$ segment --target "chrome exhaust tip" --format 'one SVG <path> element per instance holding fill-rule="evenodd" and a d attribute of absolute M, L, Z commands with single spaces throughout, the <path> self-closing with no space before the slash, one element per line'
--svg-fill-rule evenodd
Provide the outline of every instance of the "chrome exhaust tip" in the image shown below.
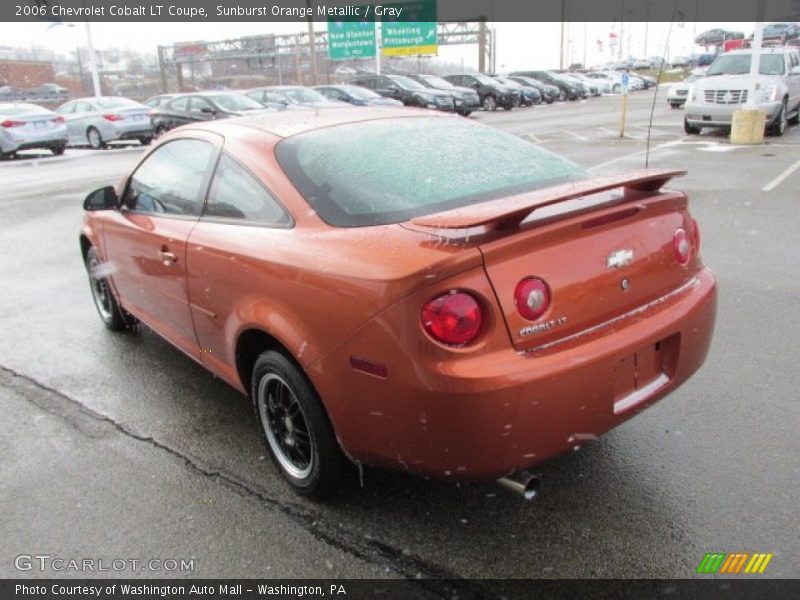
<path fill-rule="evenodd" d="M 500 485 L 522 496 L 527 501 L 531 501 L 538 497 L 540 489 L 540 480 L 538 476 L 529 472 L 524 470 L 520 470 L 497 480 Z"/>

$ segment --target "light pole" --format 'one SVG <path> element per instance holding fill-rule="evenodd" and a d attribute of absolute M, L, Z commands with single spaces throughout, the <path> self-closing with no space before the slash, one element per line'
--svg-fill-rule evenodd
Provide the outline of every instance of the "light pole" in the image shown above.
<path fill-rule="evenodd" d="M 87 38 L 87 44 L 89 52 L 89 68 L 91 73 L 93 86 L 93 92 L 95 97 L 101 97 L 101 91 L 96 62 L 95 53 L 92 37 L 90 24 L 88 20 L 85 23 L 86 34 Z"/>

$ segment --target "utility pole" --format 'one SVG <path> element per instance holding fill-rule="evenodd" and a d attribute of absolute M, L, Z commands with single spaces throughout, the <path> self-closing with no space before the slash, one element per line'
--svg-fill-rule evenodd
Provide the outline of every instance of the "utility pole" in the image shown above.
<path fill-rule="evenodd" d="M 584 25 L 583 54 L 583 60 L 582 64 L 584 69 L 588 68 L 587 67 L 587 23 L 588 22 L 584 21 Z"/>
<path fill-rule="evenodd" d="M 375 41 L 375 71 L 377 75 L 381 75 L 381 26 L 380 22 L 376 16 L 375 19 L 374 27 Z"/>
<path fill-rule="evenodd" d="M 562 0 L 561 14 L 560 35 L 560 51 L 559 70 L 564 71 L 564 55 L 565 33 L 566 7 L 566 0 Z"/>
<path fill-rule="evenodd" d="M 308 22 L 309 50 L 310 48 L 310 61 L 312 73 L 312 82 L 315 87 L 318 83 L 317 79 L 316 46 L 313 13 L 311 5 L 311 0 L 306 0 L 306 4 L 309 16 L 307 20 Z"/>
<path fill-rule="evenodd" d="M 95 97 L 101 97 L 101 91 L 96 62 L 95 52 L 91 32 L 91 28 L 88 19 L 85 23 L 86 34 L 89 53 L 89 68 L 91 73 L 93 86 L 93 92 Z"/>
<path fill-rule="evenodd" d="M 646 20 L 645 24 L 644 47 L 644 54 L 642 58 L 647 59 L 648 53 L 648 43 L 649 21 L 649 14 L 650 4 L 649 1 L 646 5 Z"/>
<path fill-rule="evenodd" d="M 486 62 L 487 32 L 486 21 L 485 18 L 479 21 L 479 37 L 478 41 L 479 45 L 479 73 L 486 73 Z"/>

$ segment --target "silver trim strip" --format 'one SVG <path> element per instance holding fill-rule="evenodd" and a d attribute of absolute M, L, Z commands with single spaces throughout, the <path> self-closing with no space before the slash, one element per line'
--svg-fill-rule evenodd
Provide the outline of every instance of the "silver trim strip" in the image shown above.
<path fill-rule="evenodd" d="M 642 388 L 634 391 L 614 403 L 614 414 L 620 414 L 639 404 L 663 387 L 669 382 L 669 377 L 663 373 L 661 375 Z"/>
<path fill-rule="evenodd" d="M 663 296 L 623 314 L 604 322 L 557 340 L 526 350 L 526 353 L 534 352 L 544 350 L 590 334 L 641 313 L 646 311 L 653 307 L 687 291 L 691 288 L 700 284 L 698 277 L 694 277 L 684 284 Z"/>

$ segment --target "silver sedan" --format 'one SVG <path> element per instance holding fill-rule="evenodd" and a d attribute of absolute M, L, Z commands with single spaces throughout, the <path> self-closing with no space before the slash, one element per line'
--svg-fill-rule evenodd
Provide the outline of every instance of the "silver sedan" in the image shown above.
<path fill-rule="evenodd" d="M 65 119 L 69 134 L 69 146 L 89 145 L 93 148 L 102 148 L 109 142 L 119 140 L 137 140 L 145 146 L 152 141 L 154 135 L 149 116 L 150 107 L 123 97 L 92 97 L 73 100 L 62 105 L 55 111 Z"/>
<path fill-rule="evenodd" d="M 55 154 L 62 154 L 67 144 L 67 129 L 62 117 L 51 111 L 36 105 L 27 103 L 0 103 L 0 158 L 4 158 L 12 155 L 19 150 L 34 148 L 42 148 L 51 150 Z"/>

